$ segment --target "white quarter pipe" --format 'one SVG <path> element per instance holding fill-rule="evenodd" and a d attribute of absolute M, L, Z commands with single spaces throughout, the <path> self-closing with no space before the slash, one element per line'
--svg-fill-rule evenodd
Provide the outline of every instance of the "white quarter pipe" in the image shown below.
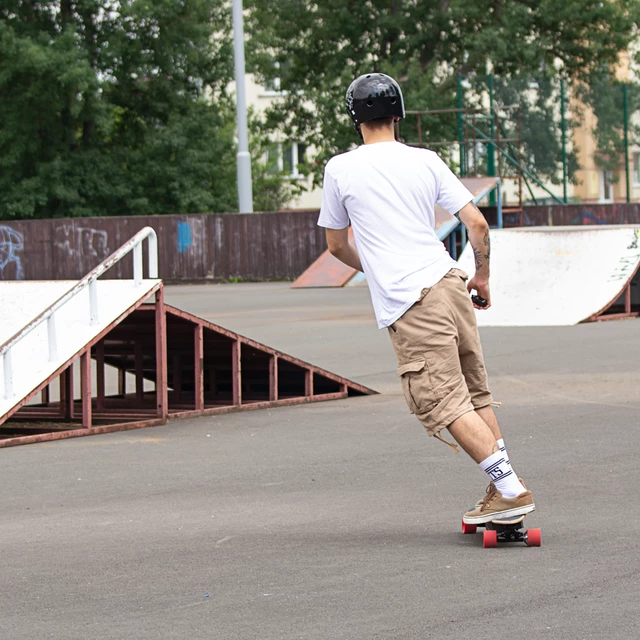
<path fill-rule="evenodd" d="M 640 227 L 622 225 L 618 226 L 542 227 L 491 230 L 491 279 L 492 307 L 485 311 L 476 311 L 479 326 L 517 326 L 572 325 L 586 321 L 613 317 L 637 315 L 640 304 L 640 291 L 638 273 L 640 265 Z M 468 244 L 459 260 L 460 266 L 471 276 L 475 271 L 472 247 Z M 602 315 L 606 310 L 616 315 L 610 316 Z"/>

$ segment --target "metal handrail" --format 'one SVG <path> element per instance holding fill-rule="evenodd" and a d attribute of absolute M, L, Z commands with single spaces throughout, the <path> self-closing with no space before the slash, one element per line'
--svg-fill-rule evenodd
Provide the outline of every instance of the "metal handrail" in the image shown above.
<path fill-rule="evenodd" d="M 49 361 L 54 361 L 57 356 L 57 335 L 55 323 L 55 312 L 88 287 L 90 299 L 90 325 L 95 325 L 99 322 L 97 291 L 96 280 L 133 250 L 133 278 L 136 286 L 141 286 L 143 279 L 143 259 L 142 244 L 144 240 L 148 238 L 148 279 L 158 279 L 158 246 L 157 235 L 154 229 L 150 227 L 145 227 L 100 264 L 62 296 L 11 338 L 0 346 L 0 357 L 3 361 L 4 377 L 4 395 L 5 399 L 13 397 L 12 384 L 12 375 L 11 348 L 47 320 Z"/>

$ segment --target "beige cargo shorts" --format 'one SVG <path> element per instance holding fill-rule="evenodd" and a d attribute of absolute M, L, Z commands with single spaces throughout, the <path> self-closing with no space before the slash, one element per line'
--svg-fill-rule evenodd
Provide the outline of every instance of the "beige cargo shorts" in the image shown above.
<path fill-rule="evenodd" d="M 466 285 L 467 275 L 459 269 L 452 269 L 444 278 L 431 288 L 423 290 L 419 299 L 403 316 L 388 328 L 398 362 L 398 374 L 401 378 L 404 395 L 411 412 L 415 414 L 430 436 L 434 436 L 466 413 L 492 404 L 474 310 Z"/>

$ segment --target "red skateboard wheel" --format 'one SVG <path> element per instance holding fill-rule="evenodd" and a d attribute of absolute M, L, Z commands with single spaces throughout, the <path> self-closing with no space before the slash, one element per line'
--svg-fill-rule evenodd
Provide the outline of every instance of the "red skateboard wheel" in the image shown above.
<path fill-rule="evenodd" d="M 534 546 L 538 547 L 541 546 L 541 529 L 529 529 L 527 532 L 526 544 L 529 546 Z"/>
<path fill-rule="evenodd" d="M 462 523 L 462 533 L 465 534 L 472 534 L 476 533 L 477 529 L 477 525 L 470 524 L 464 523 L 464 520 Z"/>
<path fill-rule="evenodd" d="M 493 530 L 485 530 L 483 536 L 483 544 L 484 548 L 495 548 L 498 544 L 497 531 Z"/>

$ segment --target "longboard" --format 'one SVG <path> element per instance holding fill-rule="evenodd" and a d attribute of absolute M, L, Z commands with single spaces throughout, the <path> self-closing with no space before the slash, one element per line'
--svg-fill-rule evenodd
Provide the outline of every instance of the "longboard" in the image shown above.
<path fill-rule="evenodd" d="M 462 530 L 463 534 L 471 534 L 476 533 L 478 527 L 484 527 L 483 538 L 483 548 L 493 548 L 498 546 L 498 543 L 515 542 L 523 542 L 528 546 L 541 546 L 541 529 L 524 529 L 522 524 L 527 514 L 508 518 L 503 518 L 480 524 L 470 524 L 462 523 Z"/>

